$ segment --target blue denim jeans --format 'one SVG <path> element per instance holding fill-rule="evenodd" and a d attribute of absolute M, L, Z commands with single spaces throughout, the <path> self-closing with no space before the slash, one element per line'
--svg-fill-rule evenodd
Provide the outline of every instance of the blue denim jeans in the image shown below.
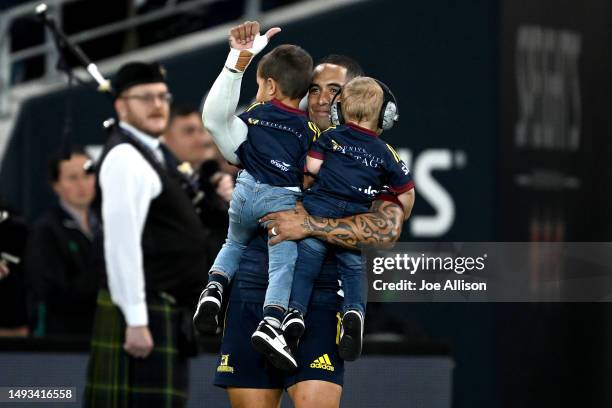
<path fill-rule="evenodd" d="M 367 277 L 363 272 L 361 256 L 360 252 L 346 249 L 326 243 L 314 238 L 308 238 L 298 242 L 298 258 L 296 263 L 289 307 L 297 309 L 305 315 L 314 283 L 320 272 L 326 255 L 331 251 L 334 255 L 341 280 L 344 294 L 343 307 L 344 312 L 349 309 L 355 309 L 361 311 L 365 316 L 365 310 L 367 299 Z M 304 205 L 309 214 L 330 218 L 339 218 L 365 212 L 369 209 L 363 205 L 348 202 L 327 197 L 305 197 Z"/>
<path fill-rule="evenodd" d="M 230 204 L 228 236 L 211 269 L 224 275 L 231 281 L 237 271 L 243 251 L 255 233 L 258 226 L 258 219 L 271 212 L 294 209 L 297 198 L 302 194 L 282 187 L 277 187 L 262 183 L 253 178 L 247 171 L 242 170 L 239 174 Z M 293 278 L 294 267 L 297 256 L 297 244 L 293 241 L 284 241 L 276 245 L 268 247 L 269 263 L 268 271 L 269 279 L 264 306 L 275 305 L 287 309 Z"/>

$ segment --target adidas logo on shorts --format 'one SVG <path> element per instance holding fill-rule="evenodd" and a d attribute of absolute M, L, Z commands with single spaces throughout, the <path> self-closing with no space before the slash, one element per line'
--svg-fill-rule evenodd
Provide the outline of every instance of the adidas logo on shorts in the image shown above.
<path fill-rule="evenodd" d="M 324 354 L 324 355 L 316 359 L 310 364 L 310 368 L 318 368 L 326 370 L 334 372 L 333 371 L 335 370 L 329 358 L 328 354 Z"/>

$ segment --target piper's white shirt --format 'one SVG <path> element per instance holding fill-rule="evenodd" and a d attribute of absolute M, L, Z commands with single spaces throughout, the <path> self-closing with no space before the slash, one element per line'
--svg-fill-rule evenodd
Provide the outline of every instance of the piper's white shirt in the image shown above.
<path fill-rule="evenodd" d="M 99 174 L 102 197 L 102 213 L 104 225 L 104 251 L 108 284 L 112 300 L 121 309 L 128 326 L 144 326 L 148 325 L 141 239 L 150 204 L 162 191 L 161 180 L 153 168 L 139 152 L 132 145 L 125 143 L 112 148 L 103 162 Z M 123 122 L 118 124 L 126 130 L 145 146 L 151 149 L 159 161 L 163 164 L 163 155 L 159 147 L 160 141 Z"/>

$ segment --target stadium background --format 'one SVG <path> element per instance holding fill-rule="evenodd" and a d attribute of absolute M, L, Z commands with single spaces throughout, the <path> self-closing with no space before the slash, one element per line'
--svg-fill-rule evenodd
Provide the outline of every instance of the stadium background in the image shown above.
<path fill-rule="evenodd" d="M 272 2 L 277 7 L 263 14 L 264 26 L 281 25 L 284 31 L 274 41 L 300 44 L 316 59 L 330 53 L 348 54 L 361 62 L 367 74 L 384 80 L 398 96 L 401 116 L 400 124 L 383 137 L 398 149 L 414 173 L 418 196 L 412 217 L 405 226 L 402 240 L 487 241 L 527 241 L 532 240 L 609 241 L 611 226 L 606 214 L 612 200 L 609 165 L 611 132 L 610 107 L 611 39 L 612 4 L 604 0 L 569 1 L 535 0 L 528 2 L 481 0 L 466 2 L 443 0 L 397 2 L 392 0 L 324 1 Z M 429 340 L 448 344 L 454 365 L 452 377 L 452 407 L 581 406 L 611 406 L 610 308 L 605 304 L 409 304 L 396 310 L 426 333 Z M 4 150 L 0 164 L 0 193 L 32 220 L 53 200 L 45 178 L 46 155 L 60 145 L 69 100 L 75 140 L 88 146 L 101 145 L 106 137 L 100 123 L 113 114 L 110 102 L 87 85 L 66 90 L 61 79 L 53 84 L 40 79 L 13 85 L 9 92 L 23 96 L 38 84 L 39 91 L 22 101 L 18 111 L 6 116 L 0 143 Z M 140 58 L 160 60 L 168 70 L 170 88 L 178 101 L 198 104 L 215 78 L 226 55 L 226 24 L 243 20 L 244 1 L 220 1 L 230 21 L 199 31 L 100 61 L 103 73 L 111 76 L 123 61 Z M 255 93 L 254 70 L 245 74 L 242 101 L 245 105 Z M 98 44 L 82 44 L 87 54 L 93 54 Z"/>

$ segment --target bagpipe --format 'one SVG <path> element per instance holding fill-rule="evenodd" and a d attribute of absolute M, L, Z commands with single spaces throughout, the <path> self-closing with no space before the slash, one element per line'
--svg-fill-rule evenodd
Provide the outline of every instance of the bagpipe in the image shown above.
<path fill-rule="evenodd" d="M 58 71 L 66 73 L 68 80 L 68 87 L 71 87 L 75 81 L 82 83 L 73 73 L 73 68 L 84 68 L 85 70 L 97 84 L 97 90 L 113 98 L 113 92 L 110 81 L 101 74 L 96 64 L 91 61 L 77 44 L 72 43 L 62 30 L 58 26 L 55 21 L 48 13 L 48 7 L 45 3 L 41 3 L 35 7 L 35 15 L 39 21 L 43 23 L 50 33 L 58 52 L 58 60 L 56 66 Z M 62 155 L 65 159 L 69 159 L 71 154 L 72 136 L 72 107 L 70 102 L 70 98 L 66 98 L 65 104 L 66 114 L 65 112 L 62 143 L 61 147 Z M 89 174 L 95 173 L 95 164 L 90 160 L 84 164 L 84 170 Z"/>

